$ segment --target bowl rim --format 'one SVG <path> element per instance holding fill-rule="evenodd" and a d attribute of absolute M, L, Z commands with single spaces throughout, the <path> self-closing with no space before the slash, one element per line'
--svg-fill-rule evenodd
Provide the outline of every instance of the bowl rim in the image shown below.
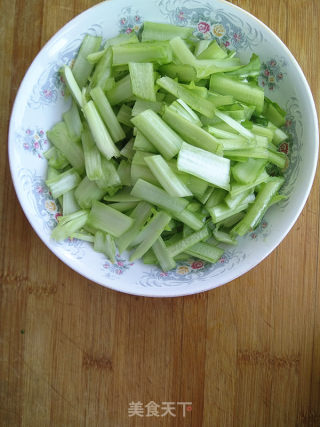
<path fill-rule="evenodd" d="M 216 284 L 212 284 L 208 281 L 199 289 L 189 288 L 179 292 L 179 288 L 175 288 L 175 294 L 168 292 L 170 288 L 162 288 L 163 293 L 159 294 L 153 293 L 152 291 L 147 293 L 135 291 L 130 289 L 126 290 L 118 289 L 110 280 L 107 284 L 100 280 L 93 279 L 87 274 L 81 272 L 77 265 L 74 265 L 72 260 L 64 257 L 55 246 L 51 245 L 34 225 L 31 217 L 27 213 L 24 208 L 24 204 L 18 190 L 19 187 L 15 173 L 13 163 L 14 119 L 17 113 L 19 103 L 24 88 L 34 65 L 51 47 L 65 32 L 69 31 L 72 26 L 84 15 L 103 4 L 115 3 L 115 0 L 105 0 L 94 5 L 75 16 L 58 30 L 43 46 L 39 51 L 30 64 L 21 81 L 11 110 L 8 132 L 8 154 L 10 171 L 16 195 L 22 210 L 32 228 L 48 249 L 61 261 L 78 274 L 86 279 L 112 290 L 126 294 L 144 297 L 159 298 L 166 298 L 181 297 L 206 292 L 231 282 L 242 276 L 258 265 L 276 249 L 288 234 L 296 222 L 306 204 L 312 188 L 315 177 L 317 167 L 319 151 L 319 131 L 318 116 L 313 96 L 308 82 L 297 60 L 286 45 L 273 30 L 249 12 L 225 0 L 215 0 L 215 1 L 232 7 L 241 13 L 247 15 L 265 29 L 280 44 L 294 64 L 306 91 L 306 95 L 312 111 L 313 121 L 313 131 L 315 138 L 314 145 L 315 155 L 310 169 L 310 173 L 307 187 L 303 197 L 300 201 L 299 206 L 287 227 L 286 231 L 280 238 L 276 239 L 271 248 L 265 252 L 258 262 L 253 262 L 246 264 L 246 268 L 238 269 L 236 274 L 231 279 L 223 280 Z M 141 291 L 146 290 L 146 288 L 141 288 Z"/>

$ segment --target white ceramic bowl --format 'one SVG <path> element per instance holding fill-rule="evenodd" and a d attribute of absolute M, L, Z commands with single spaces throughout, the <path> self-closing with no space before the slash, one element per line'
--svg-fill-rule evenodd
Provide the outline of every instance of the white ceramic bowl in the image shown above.
<path fill-rule="evenodd" d="M 13 108 L 9 132 L 9 155 L 12 177 L 19 201 L 30 223 L 43 242 L 64 262 L 80 274 L 102 285 L 119 291 L 138 295 L 164 297 L 192 294 L 208 290 L 226 283 L 240 276 L 261 262 L 283 239 L 296 221 L 308 197 L 314 177 L 318 155 L 318 127 L 316 111 L 309 86 L 298 64 L 288 49 L 270 29 L 250 14 L 229 3 L 217 0 L 208 2 L 204 0 L 136 0 L 133 5 L 129 0 L 112 0 L 97 5 L 79 15 L 62 28 L 44 47 L 32 63 L 19 89 Z M 102 254 L 95 253 L 90 245 L 78 240 L 57 243 L 50 238 L 50 232 L 56 223 L 57 207 L 44 183 L 47 165 L 42 153 L 49 148 L 45 133 L 53 124 L 61 119 L 61 115 L 70 105 L 64 97 L 64 87 L 57 73 L 60 66 L 71 61 L 75 55 L 85 33 L 96 34 L 108 38 L 123 32 L 138 31 L 144 20 L 164 22 L 195 27 L 195 34 L 202 38 L 216 38 L 226 45 L 237 50 L 242 60 L 248 60 L 252 52 L 258 53 L 263 62 L 263 70 L 259 82 L 265 87 L 266 95 L 280 104 L 288 112 L 286 130 L 290 135 L 290 142 L 282 146 L 283 151 L 288 151 L 290 166 L 286 174 L 286 182 L 282 192 L 289 196 L 287 200 L 271 208 L 258 229 L 240 240 L 239 245 L 228 249 L 216 266 L 199 261 L 181 262 L 174 270 L 164 274 L 155 266 L 146 266 L 139 262 L 129 263 L 127 256 L 117 256 L 117 264 L 111 265 Z"/>

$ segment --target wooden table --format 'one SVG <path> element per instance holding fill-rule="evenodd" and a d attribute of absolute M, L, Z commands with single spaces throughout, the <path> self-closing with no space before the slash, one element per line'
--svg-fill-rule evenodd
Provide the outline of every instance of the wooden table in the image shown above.
<path fill-rule="evenodd" d="M 262 426 L 320 426 L 320 374 L 319 223 L 319 172 L 306 206 L 295 226 L 280 246 L 260 265 L 240 279 L 213 291 L 189 297 L 172 299 L 148 299 L 116 293 L 88 281 L 71 270 L 56 258 L 42 243 L 31 228 L 18 203 L 10 177 L 7 155 L 4 151 L 0 159 L 1 228 L 0 241 L 1 254 L 0 369 L 0 426 L 109 426 L 114 427 L 137 426 L 193 426 L 197 427 Z M 0 13 L 0 124 L 2 144 L 6 148 L 8 125 L 11 107 L 21 80 L 31 61 L 43 45 L 57 30 L 74 16 L 97 2 L 93 0 L 1 0 Z M 319 100 L 320 0 L 234 0 L 233 2 L 257 16 L 278 34 L 297 58 L 309 81 L 318 107 Z M 129 402 L 140 402 L 145 405 L 149 403 L 175 402 L 177 416 L 149 417 L 128 416 Z M 183 402 L 192 402 L 186 412 L 183 418 Z"/>

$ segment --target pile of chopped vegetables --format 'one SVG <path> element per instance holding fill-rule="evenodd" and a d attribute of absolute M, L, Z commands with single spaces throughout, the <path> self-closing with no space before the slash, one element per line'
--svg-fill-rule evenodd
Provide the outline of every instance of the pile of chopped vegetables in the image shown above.
<path fill-rule="evenodd" d="M 253 54 L 248 64 L 242 65 L 235 52 L 222 47 L 214 40 L 196 40 L 191 28 L 149 22 L 145 22 L 140 38 L 134 33 L 119 35 L 106 41 L 103 46 L 101 37 L 86 35 L 71 69 L 67 64 L 60 70 L 72 99 L 71 108 L 63 114 L 63 120 L 53 126 L 46 134 L 53 146 L 44 154 L 48 161 L 47 185 L 53 197 L 59 200 L 63 212 L 51 237 L 60 241 L 70 237 L 92 242 L 95 250 L 104 253 L 111 262 L 115 262 L 116 251 L 131 251 L 130 260 L 142 259 L 145 263 L 158 265 L 165 271 L 174 268 L 177 261 L 196 258 L 212 263 L 218 262 L 226 247 L 237 243 L 236 236 L 242 236 L 256 228 L 269 208 L 285 197 L 278 193 L 284 181 L 283 172 L 287 165 L 287 155 L 278 151 L 278 145 L 288 137 L 281 128 L 285 120 L 285 111 L 266 97 L 258 82 L 261 64 L 258 56 Z"/>

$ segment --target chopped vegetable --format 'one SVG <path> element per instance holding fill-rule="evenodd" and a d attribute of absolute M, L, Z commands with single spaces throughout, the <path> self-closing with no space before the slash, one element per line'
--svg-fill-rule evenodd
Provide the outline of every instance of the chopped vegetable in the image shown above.
<path fill-rule="evenodd" d="M 285 122 L 286 112 L 277 104 L 265 97 L 263 89 L 257 84 L 261 66 L 260 58 L 253 53 L 247 64 L 242 64 L 235 51 L 228 50 L 216 40 L 194 40 L 192 28 L 161 23 L 145 22 L 141 35 L 121 34 L 106 41 L 101 49 L 101 37 L 86 35 L 72 67 L 64 65 L 60 71 L 72 98 L 71 108 L 62 115 L 63 120 L 55 124 L 46 134 L 52 145 L 44 155 L 48 162 L 47 185 L 53 197 L 58 198 L 63 214 L 52 234 L 52 239 L 63 240 L 69 237 L 83 240 L 114 263 L 118 252 L 131 251 L 129 258 L 132 262 L 141 258 L 145 264 L 158 264 L 163 271 L 174 269 L 178 261 L 186 261 L 193 257 L 215 264 L 223 254 L 225 245 L 237 245 L 237 236 L 242 236 L 257 227 L 268 209 L 287 197 L 280 193 L 284 181 L 283 174 L 288 164 L 288 157 L 276 148 L 289 137 L 281 128 Z"/>

